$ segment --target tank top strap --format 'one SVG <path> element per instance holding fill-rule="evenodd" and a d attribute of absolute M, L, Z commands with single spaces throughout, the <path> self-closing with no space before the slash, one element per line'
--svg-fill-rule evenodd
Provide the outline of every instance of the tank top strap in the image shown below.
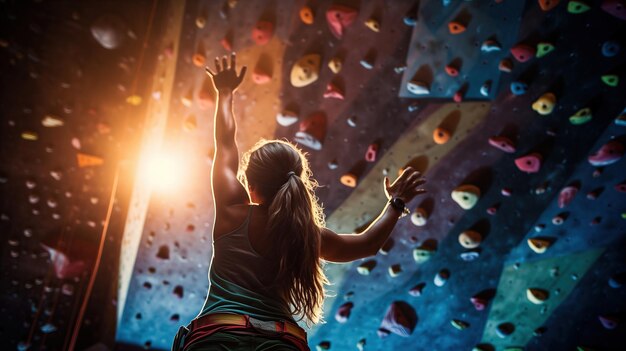
<path fill-rule="evenodd" d="M 215 240 L 213 241 L 219 241 L 224 238 L 232 236 L 235 234 L 241 234 L 239 235 L 245 234 L 247 237 L 249 223 L 251 218 L 252 211 L 252 207 L 254 207 L 254 205 L 249 205 L 246 217 L 244 220 L 238 227 L 227 233 L 222 235 Z"/>

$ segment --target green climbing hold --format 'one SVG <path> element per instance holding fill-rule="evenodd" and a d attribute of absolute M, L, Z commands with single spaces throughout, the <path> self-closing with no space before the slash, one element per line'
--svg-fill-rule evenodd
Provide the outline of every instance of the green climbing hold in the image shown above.
<path fill-rule="evenodd" d="M 546 55 L 551 52 L 556 48 L 553 44 L 545 42 L 541 42 L 537 44 L 537 50 L 536 57 L 540 58 Z"/>
<path fill-rule="evenodd" d="M 614 87 L 615 87 L 618 85 L 619 81 L 619 77 L 616 75 L 605 75 L 601 76 L 602 81 L 609 86 Z"/>
<path fill-rule="evenodd" d="M 583 13 L 589 10 L 590 8 L 588 5 L 581 1 L 580 1 L 573 0 L 568 3 L 568 7 L 567 8 L 568 12 L 574 14 L 578 14 Z"/>
<path fill-rule="evenodd" d="M 461 320 L 453 319 L 451 322 L 452 326 L 459 330 L 463 330 L 469 327 L 469 323 L 466 322 Z"/>
<path fill-rule="evenodd" d="M 574 125 L 579 125 L 584 124 L 588 122 L 592 119 L 592 112 L 590 108 L 583 108 L 570 117 L 569 118 L 570 123 Z"/>

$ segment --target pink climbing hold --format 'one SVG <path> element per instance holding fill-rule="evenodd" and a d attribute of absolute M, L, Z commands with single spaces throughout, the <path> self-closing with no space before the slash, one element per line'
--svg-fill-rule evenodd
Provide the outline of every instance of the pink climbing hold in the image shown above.
<path fill-rule="evenodd" d="M 489 144 L 494 147 L 499 149 L 507 153 L 513 153 L 517 150 L 513 142 L 508 138 L 501 136 L 495 136 L 490 138 L 489 139 Z"/>
<path fill-rule="evenodd" d="M 461 103 L 463 100 L 463 92 L 460 90 L 453 95 L 453 101 L 457 103 Z"/>
<path fill-rule="evenodd" d="M 314 113 L 300 123 L 299 130 L 296 134 L 294 140 L 299 143 L 315 150 L 321 150 L 323 141 L 326 134 L 327 124 L 326 115 L 321 112 Z"/>
<path fill-rule="evenodd" d="M 338 39 L 341 39 L 346 28 L 352 24 L 356 18 L 358 13 L 355 9 L 346 6 L 338 5 L 333 5 L 326 11 L 326 16 L 331 33 Z"/>
<path fill-rule="evenodd" d="M 578 189 L 578 187 L 574 186 L 567 186 L 561 190 L 558 199 L 558 204 L 559 208 L 563 208 L 569 204 L 573 199 L 577 193 Z"/>
<path fill-rule="evenodd" d="M 537 153 L 531 153 L 531 154 L 518 158 L 514 161 L 519 170 L 528 173 L 535 173 L 539 171 L 541 165 L 542 159 L 541 155 Z"/>
<path fill-rule="evenodd" d="M 515 58 L 518 62 L 525 62 L 529 60 L 535 56 L 536 50 L 534 47 L 528 45 L 522 44 L 518 44 L 513 47 L 512 47 L 510 51 L 511 53 Z"/>
<path fill-rule="evenodd" d="M 417 315 L 412 306 L 402 301 L 395 301 L 388 308 L 380 326 L 379 330 L 385 330 L 403 337 L 409 337 L 413 331 L 417 323 Z"/>
<path fill-rule="evenodd" d="M 335 319 L 340 323 L 346 323 L 349 317 L 350 317 L 351 311 L 354 305 L 352 302 L 346 302 L 339 307 L 335 315 Z"/>
<path fill-rule="evenodd" d="M 601 6 L 602 10 L 615 17 L 621 20 L 626 20 L 626 2 L 622 0 L 604 0 Z"/>
<path fill-rule="evenodd" d="M 624 148 L 623 144 L 616 140 L 612 140 L 607 143 L 600 148 L 597 152 L 589 156 L 588 159 L 589 163 L 594 166 L 604 166 L 612 164 L 616 162 L 623 156 L 624 152 Z"/>
<path fill-rule="evenodd" d="M 344 93 L 341 89 L 331 82 L 327 84 L 326 90 L 324 94 L 323 95 L 324 98 L 332 98 L 342 100 L 344 99 Z"/>
<path fill-rule="evenodd" d="M 477 311 L 481 311 L 485 309 L 488 302 L 486 299 L 476 296 L 474 296 L 470 298 L 471 303 L 475 306 L 474 307 Z"/>
<path fill-rule="evenodd" d="M 41 244 L 42 247 L 48 252 L 50 260 L 53 264 L 56 277 L 60 279 L 72 278 L 80 276 L 85 268 L 85 262 L 77 260 L 72 261 L 65 253 L 57 249 Z"/>
<path fill-rule="evenodd" d="M 367 150 L 365 154 L 365 160 L 368 162 L 375 162 L 376 160 L 377 155 L 379 147 L 380 146 L 376 143 L 373 143 L 369 145 Z"/>
<path fill-rule="evenodd" d="M 274 27 L 273 23 L 266 21 L 258 21 L 252 31 L 252 37 L 257 45 L 264 45 L 268 43 L 272 36 L 274 31 Z"/>

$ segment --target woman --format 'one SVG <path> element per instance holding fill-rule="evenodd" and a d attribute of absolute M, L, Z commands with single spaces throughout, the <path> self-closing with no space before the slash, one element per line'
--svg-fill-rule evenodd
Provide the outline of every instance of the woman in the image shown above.
<path fill-rule="evenodd" d="M 324 227 L 323 213 L 314 194 L 315 183 L 305 155 L 289 142 L 277 140 L 262 140 L 243 156 L 242 173 L 238 180 L 239 158 L 236 140 L 236 125 L 233 113 L 233 94 L 245 77 L 246 67 L 236 74 L 236 58 L 233 52 L 229 64 L 227 56 L 215 59 L 215 72 L 206 67 L 217 93 L 214 133 L 215 151 L 211 176 L 215 211 L 213 235 L 213 256 L 209 272 L 210 288 L 206 301 L 198 317 L 192 321 L 189 329 L 182 327 L 174 343 L 174 350 L 308 350 L 306 332 L 296 324 L 295 315 L 309 326 L 320 321 L 324 296 L 324 285 L 328 283 L 322 268 L 322 261 L 346 262 L 374 255 L 386 240 L 399 218 L 408 212 L 404 204 L 425 191 L 419 188 L 425 181 L 417 171 L 407 167 L 392 185 L 387 177 L 384 181 L 384 190 L 389 200 L 378 218 L 361 234 L 338 234 Z"/>

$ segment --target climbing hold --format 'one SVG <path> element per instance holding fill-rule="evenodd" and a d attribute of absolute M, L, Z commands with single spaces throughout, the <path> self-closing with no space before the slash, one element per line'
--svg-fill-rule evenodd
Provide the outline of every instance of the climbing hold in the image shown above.
<path fill-rule="evenodd" d="M 571 185 L 565 187 L 560 191 L 558 199 L 558 204 L 559 208 L 563 208 L 567 206 L 573 199 L 577 193 L 579 187 Z"/>
<path fill-rule="evenodd" d="M 349 117 L 348 117 L 346 121 L 348 125 L 352 127 L 356 127 L 357 125 L 357 117 L 353 115 Z"/>
<path fill-rule="evenodd" d="M 496 41 L 492 39 L 488 39 L 481 44 L 481 51 L 484 52 L 489 52 L 500 51 L 501 49 L 501 44 Z"/>
<path fill-rule="evenodd" d="M 206 51 L 202 40 L 199 40 L 197 45 L 196 50 L 192 57 L 192 61 L 194 65 L 198 67 L 202 67 L 205 66 L 206 58 L 205 53 Z"/>
<path fill-rule="evenodd" d="M 437 127 L 433 132 L 433 139 L 435 143 L 440 145 L 444 144 L 448 142 L 451 136 L 449 131 L 441 127 Z"/>
<path fill-rule="evenodd" d="M 324 98 L 330 98 L 342 100 L 344 99 L 344 92 L 336 85 L 332 82 L 329 82 L 327 85 L 326 90 L 323 95 Z"/>
<path fill-rule="evenodd" d="M 365 26 L 366 26 L 373 31 L 377 33 L 380 32 L 380 24 L 378 20 L 374 18 L 370 18 L 364 22 Z"/>
<path fill-rule="evenodd" d="M 415 26 L 417 22 L 417 18 L 418 4 L 416 4 L 409 9 L 403 18 L 403 21 L 405 25 L 410 26 Z"/>
<path fill-rule="evenodd" d="M 460 253 L 459 256 L 462 260 L 467 262 L 472 261 L 480 257 L 480 249 L 470 249 L 470 250 Z"/>
<path fill-rule="evenodd" d="M 555 46 L 551 43 L 543 42 L 541 42 L 537 44 L 537 50 L 536 57 L 540 58 L 547 55 L 555 49 Z"/>
<path fill-rule="evenodd" d="M 341 39 L 344 33 L 345 29 L 353 23 L 357 16 L 357 12 L 355 9 L 345 6 L 335 4 L 328 9 L 326 13 L 326 18 L 331 32 L 337 39 Z"/>
<path fill-rule="evenodd" d="M 252 73 L 252 79 L 255 83 L 260 85 L 265 84 L 270 82 L 272 77 L 272 72 L 270 68 L 266 67 L 267 66 L 260 61 L 255 65 L 255 66 Z"/>
<path fill-rule="evenodd" d="M 225 35 L 220 41 L 220 43 L 224 49 L 225 50 L 228 52 L 232 51 L 233 34 L 232 31 L 230 31 L 225 34 Z"/>
<path fill-rule="evenodd" d="M 547 300 L 549 295 L 548 291 L 542 289 L 534 288 L 528 288 L 526 291 L 526 295 L 529 301 L 535 304 L 542 304 Z"/>
<path fill-rule="evenodd" d="M 490 93 L 491 89 L 491 80 L 487 80 L 489 81 L 484 82 L 480 89 L 480 92 L 482 96 L 488 97 Z"/>
<path fill-rule="evenodd" d="M 479 188 L 475 186 L 470 184 L 465 184 L 467 185 L 462 185 L 453 190 L 451 194 L 452 199 L 463 209 L 468 210 L 474 207 L 478 201 L 481 193 Z"/>
<path fill-rule="evenodd" d="M 319 351 L 328 350 L 331 348 L 331 344 L 330 341 L 322 341 L 317 345 L 316 346 L 316 351 Z"/>
<path fill-rule="evenodd" d="M 376 260 L 369 260 L 360 264 L 357 268 L 357 272 L 362 275 L 369 275 L 373 269 L 374 269 L 377 264 Z"/>
<path fill-rule="evenodd" d="M 340 323 L 346 323 L 351 313 L 351 309 L 353 308 L 354 304 L 351 302 L 346 302 L 339 307 L 335 315 L 335 319 Z"/>
<path fill-rule="evenodd" d="M 618 42 L 614 41 L 607 41 L 603 43 L 602 48 L 602 55 L 606 57 L 611 57 L 615 56 L 619 53 L 620 49 L 620 45 Z"/>
<path fill-rule="evenodd" d="M 356 346 L 359 351 L 364 351 L 366 343 L 366 339 L 364 337 L 357 342 Z"/>
<path fill-rule="evenodd" d="M 476 295 L 472 297 L 471 296 L 470 300 L 474 307 L 477 311 L 480 311 L 485 309 L 488 302 L 488 300 L 482 297 Z"/>
<path fill-rule="evenodd" d="M 274 24 L 268 21 L 260 20 L 256 24 L 252 31 L 252 37 L 254 41 L 257 45 L 264 45 L 268 43 L 272 36 L 274 31 Z"/>
<path fill-rule="evenodd" d="M 547 239 L 543 238 L 528 238 L 527 242 L 530 248 L 536 253 L 540 254 L 544 253 L 551 244 L 551 241 Z"/>
<path fill-rule="evenodd" d="M 566 219 L 567 216 L 564 214 L 558 214 L 552 218 L 552 223 L 555 225 L 562 225 Z"/>
<path fill-rule="evenodd" d="M 619 324 L 619 320 L 617 317 L 613 316 L 603 315 L 599 315 L 598 318 L 603 326 L 605 328 L 611 330 L 617 328 L 618 324 Z"/>
<path fill-rule="evenodd" d="M 434 255 L 435 249 L 436 248 L 426 245 L 423 244 L 413 250 L 413 257 L 415 262 L 419 264 L 423 263 L 427 261 Z"/>
<path fill-rule="evenodd" d="M 136 94 L 134 94 L 127 97 L 126 100 L 127 103 L 132 106 L 139 106 L 142 102 L 142 97 Z"/>
<path fill-rule="evenodd" d="M 382 321 L 379 330 L 384 330 L 398 335 L 404 337 L 408 337 L 413 331 L 417 322 L 417 315 L 413 307 L 407 303 L 402 301 L 394 301 L 388 308 Z"/>
<path fill-rule="evenodd" d="M 514 325 L 511 323 L 500 323 L 496 328 L 496 333 L 500 338 L 504 338 L 513 333 L 515 329 Z"/>
<path fill-rule="evenodd" d="M 107 14 L 100 17 L 91 25 L 90 30 L 92 35 L 97 42 L 103 47 L 110 50 L 118 48 L 125 40 L 126 26 L 119 17 L 109 14 Z"/>
<path fill-rule="evenodd" d="M 325 137 L 327 124 L 326 115 L 320 111 L 311 115 L 300 123 L 299 130 L 295 135 L 295 141 L 308 147 L 315 150 L 321 150 L 323 141 Z"/>
<path fill-rule="evenodd" d="M 460 88 L 453 96 L 453 101 L 455 101 L 457 103 L 461 103 L 463 99 L 463 96 L 464 92 Z"/>
<path fill-rule="evenodd" d="M 282 126 L 288 126 L 293 124 L 297 122 L 299 118 L 297 114 L 294 112 L 287 110 L 283 110 L 282 112 L 277 114 L 276 119 L 278 123 Z"/>
<path fill-rule="evenodd" d="M 393 264 L 388 268 L 388 272 L 391 277 L 395 277 L 401 274 L 403 270 L 400 264 Z"/>
<path fill-rule="evenodd" d="M 394 242 L 393 238 L 388 238 L 383 244 L 383 245 L 379 250 L 380 253 L 384 255 L 387 255 L 395 245 L 395 240 Z"/>
<path fill-rule="evenodd" d="M 67 254 L 57 249 L 47 246 L 43 244 L 40 244 L 48 253 L 50 261 L 52 262 L 54 270 L 56 277 L 60 279 L 73 278 L 80 276 L 85 268 L 85 263 L 80 260 L 73 260 L 68 257 Z"/>
<path fill-rule="evenodd" d="M 509 138 L 502 136 L 493 136 L 495 137 L 490 137 L 488 141 L 490 145 L 507 153 L 513 153 L 517 150 L 514 144 Z"/>
<path fill-rule="evenodd" d="M 329 60 L 328 66 L 332 72 L 336 74 L 340 72 L 342 68 L 342 62 L 341 58 L 337 57 L 333 57 L 333 58 Z"/>
<path fill-rule="evenodd" d="M 622 182 L 624 183 L 616 184 L 614 187 L 615 190 L 619 192 L 626 193 L 626 182 Z"/>
<path fill-rule="evenodd" d="M 626 5 L 623 0 L 604 0 L 601 5 L 602 10 L 615 17 L 621 20 L 626 20 Z"/>
<path fill-rule="evenodd" d="M 407 84 L 407 88 L 410 93 L 417 95 L 423 95 L 428 94 L 430 93 L 430 89 L 429 85 L 424 82 L 418 81 L 409 81 Z"/>
<path fill-rule="evenodd" d="M 590 164 L 597 167 L 602 166 L 606 166 L 612 164 L 616 162 L 623 156 L 624 152 L 624 146 L 619 141 L 615 140 L 611 140 L 600 148 L 600 149 L 593 154 L 588 157 L 588 160 Z"/>
<path fill-rule="evenodd" d="M 456 21 L 452 21 L 448 24 L 449 32 L 452 34 L 458 34 L 462 33 L 467 29 L 466 26 Z"/>
<path fill-rule="evenodd" d="M 446 269 L 442 269 L 435 275 L 434 279 L 434 283 L 437 287 L 441 287 L 445 285 L 447 282 L 450 276 L 450 272 Z"/>
<path fill-rule="evenodd" d="M 590 8 L 589 6 L 582 1 L 574 0 L 570 0 L 572 1 L 569 1 L 567 9 L 569 13 L 574 14 L 578 14 L 583 13 L 589 10 Z"/>
<path fill-rule="evenodd" d="M 510 87 L 511 92 L 515 95 L 522 95 L 526 93 L 528 89 L 528 85 L 526 83 L 519 81 L 515 81 L 511 82 Z"/>
<path fill-rule="evenodd" d="M 412 296 L 416 297 L 421 296 L 421 295 L 426 284 L 423 282 L 421 282 L 416 285 L 409 290 L 409 294 Z"/>
<path fill-rule="evenodd" d="M 422 226 L 426 225 L 428 218 L 428 214 L 425 209 L 421 208 L 416 208 L 416 209 L 411 215 L 411 221 L 414 225 L 418 226 Z"/>
<path fill-rule="evenodd" d="M 195 114 L 191 114 L 185 118 L 183 122 L 183 130 L 187 132 L 191 132 L 195 130 L 197 127 L 197 120 Z"/>
<path fill-rule="evenodd" d="M 379 147 L 378 143 L 373 143 L 368 146 L 368 147 L 365 154 L 365 160 L 368 162 L 375 162 L 376 160 Z"/>
<path fill-rule="evenodd" d="M 498 67 L 500 71 L 509 73 L 510 72 L 511 72 L 513 67 L 513 63 L 510 59 L 504 58 L 499 62 L 499 66 Z"/>
<path fill-rule="evenodd" d="M 309 25 L 313 24 L 314 20 L 314 15 L 312 9 L 308 6 L 304 6 L 300 9 L 299 14 L 300 18 L 302 22 L 308 25 Z"/>
<path fill-rule="evenodd" d="M 354 174 L 350 172 L 347 172 L 340 177 L 340 181 L 343 185 L 354 188 L 357 185 L 358 181 L 358 177 Z"/>
<path fill-rule="evenodd" d="M 553 110 L 555 106 L 556 102 L 556 96 L 552 93 L 549 92 L 544 94 L 532 104 L 532 109 L 538 113 L 542 115 L 546 115 L 550 114 Z"/>
<path fill-rule="evenodd" d="M 618 85 L 619 81 L 619 76 L 613 74 L 609 74 L 607 75 L 603 75 L 601 76 L 601 80 L 607 85 L 611 87 L 615 87 Z"/>
<path fill-rule="evenodd" d="M 90 155 L 82 153 L 77 153 L 77 162 L 78 166 L 82 168 L 84 167 L 101 165 L 105 162 L 102 158 L 92 155 Z"/>
<path fill-rule="evenodd" d="M 575 114 L 569 117 L 569 120 L 571 124 L 576 125 L 580 125 L 589 122 L 592 118 L 592 112 L 590 108 L 583 108 L 575 113 Z"/>
<path fill-rule="evenodd" d="M 626 272 L 621 272 L 615 274 L 610 277 L 608 283 L 611 288 L 616 288 L 614 289 L 620 288 L 626 284 Z"/>
<path fill-rule="evenodd" d="M 548 11 L 552 9 L 556 6 L 557 6 L 560 0 L 538 0 L 540 7 L 543 11 Z"/>
<path fill-rule="evenodd" d="M 482 240 L 482 235 L 478 232 L 471 230 L 466 230 L 459 235 L 458 240 L 459 242 L 464 248 L 471 249 L 475 248 L 479 246 Z"/>
<path fill-rule="evenodd" d="M 535 56 L 535 48 L 525 44 L 518 44 L 513 47 L 512 47 L 510 51 L 511 53 L 518 62 L 525 62 L 529 60 Z"/>
<path fill-rule="evenodd" d="M 63 126 L 64 122 L 60 117 L 52 115 L 46 115 L 42 120 L 42 125 L 46 127 L 56 127 Z"/>
<path fill-rule="evenodd" d="M 319 75 L 320 61 L 320 55 L 314 54 L 310 54 L 304 56 L 297 61 L 292 68 L 291 72 L 290 77 L 291 84 L 295 87 L 303 87 L 308 85 L 314 82 L 318 79 Z"/>
<path fill-rule="evenodd" d="M 451 325 L 455 328 L 459 330 L 463 330 L 469 327 L 469 323 L 466 322 L 461 320 L 456 319 L 452 319 L 454 320 L 451 320 Z"/>
<path fill-rule="evenodd" d="M 373 69 L 376 58 L 376 51 L 372 49 L 367 52 L 367 53 L 364 58 L 360 61 L 361 66 L 369 70 Z"/>
<path fill-rule="evenodd" d="M 31 131 L 25 131 L 21 133 L 21 135 L 22 139 L 31 141 L 35 141 L 38 140 L 38 133 Z"/>
<path fill-rule="evenodd" d="M 515 159 L 515 163 L 519 170 L 528 173 L 535 173 L 539 171 L 542 162 L 542 158 L 540 154 L 536 153 L 531 153 L 531 154 Z"/>
<path fill-rule="evenodd" d="M 458 76 L 459 72 L 457 68 L 452 64 L 449 64 L 445 66 L 445 71 L 449 76 L 454 77 Z"/>

